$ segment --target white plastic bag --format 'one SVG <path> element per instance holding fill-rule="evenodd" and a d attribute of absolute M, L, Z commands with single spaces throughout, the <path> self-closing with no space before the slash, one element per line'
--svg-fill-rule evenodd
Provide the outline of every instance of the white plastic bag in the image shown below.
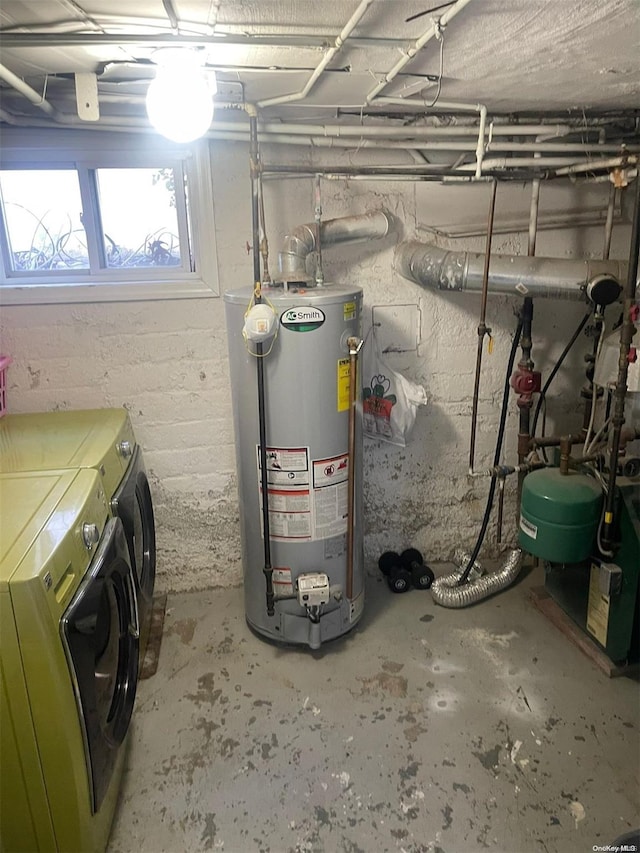
<path fill-rule="evenodd" d="M 426 404 L 427 400 L 426 392 L 422 386 L 408 379 L 387 365 L 380 353 L 375 334 L 373 329 L 365 346 L 362 361 L 362 386 L 363 430 L 366 437 L 387 441 L 398 446 L 406 446 L 415 421 L 418 406 Z"/>

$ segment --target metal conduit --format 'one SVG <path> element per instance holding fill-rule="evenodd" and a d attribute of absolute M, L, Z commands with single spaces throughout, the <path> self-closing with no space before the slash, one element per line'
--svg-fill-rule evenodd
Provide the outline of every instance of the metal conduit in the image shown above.
<path fill-rule="evenodd" d="M 391 231 L 392 219 L 383 209 L 358 216 L 352 216 L 323 221 L 320 226 L 320 240 L 323 246 L 341 243 L 383 238 Z M 306 270 L 306 257 L 317 248 L 316 231 L 316 223 L 309 223 L 297 226 L 285 236 L 279 256 L 279 267 L 282 280 L 290 282 L 309 280 Z"/>
<path fill-rule="evenodd" d="M 605 275 L 621 290 L 620 280 L 626 280 L 628 264 L 621 261 L 606 261 L 517 256 L 492 256 L 489 292 L 570 300 L 584 299 L 587 286 L 595 277 Z M 406 241 L 397 246 L 394 257 L 394 269 L 407 279 L 424 287 L 448 291 L 481 292 L 485 254 L 460 251 L 451 251 L 416 241 Z"/>

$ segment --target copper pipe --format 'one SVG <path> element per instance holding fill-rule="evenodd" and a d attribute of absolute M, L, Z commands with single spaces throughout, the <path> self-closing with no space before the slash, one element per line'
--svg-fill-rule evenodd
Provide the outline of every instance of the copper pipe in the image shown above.
<path fill-rule="evenodd" d="M 618 460 L 622 427 L 625 419 L 624 414 L 631 343 L 635 332 L 633 313 L 640 253 L 640 177 L 636 182 L 630 247 L 628 279 L 624 302 L 623 321 L 620 333 L 620 349 L 617 379 L 614 394 L 614 407 L 611 421 L 613 426 L 610 444 L 609 473 L 605 503 L 605 510 L 601 534 L 601 552 L 606 556 L 612 554 L 614 545 L 616 484 Z"/>
<path fill-rule="evenodd" d="M 348 341 L 349 351 L 349 410 L 348 433 L 348 473 L 347 544 L 346 597 L 350 602 L 353 597 L 354 533 L 355 517 L 355 463 L 357 379 L 358 354 L 363 344 L 362 340 L 356 337 L 350 337 Z"/>
<path fill-rule="evenodd" d="M 565 475 L 569 474 L 571 454 L 572 445 L 571 436 L 565 436 L 560 439 L 560 462 L 559 469 L 561 474 Z"/>
<path fill-rule="evenodd" d="M 479 323 L 477 331 L 478 339 L 472 410 L 472 418 L 469 457 L 469 474 L 474 470 L 478 407 L 479 403 L 479 390 L 482 360 L 483 344 L 485 335 L 490 334 L 491 329 L 486 326 L 486 310 L 488 294 L 488 282 L 491 246 L 497 186 L 497 181 L 493 181 L 488 217 L 486 247 L 484 263 L 481 304 Z"/>
<path fill-rule="evenodd" d="M 499 497 L 498 504 L 497 527 L 497 534 L 496 538 L 497 544 L 502 544 L 502 538 L 503 516 L 504 504 L 505 482 L 504 476 L 499 479 Z"/>
<path fill-rule="evenodd" d="M 562 438 L 550 436 L 537 437 L 533 436 L 530 441 L 530 447 L 532 450 L 538 447 L 556 447 L 561 445 Z M 580 434 L 572 434 L 566 437 L 572 444 L 578 443 L 585 440 Z"/>

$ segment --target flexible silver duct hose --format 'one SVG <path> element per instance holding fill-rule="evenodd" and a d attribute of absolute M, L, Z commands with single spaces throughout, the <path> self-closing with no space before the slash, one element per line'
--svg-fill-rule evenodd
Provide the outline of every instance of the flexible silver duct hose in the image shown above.
<path fill-rule="evenodd" d="M 454 549 L 453 559 L 456 565 L 460 567 L 460 571 L 457 576 L 460 577 L 468 564 L 471 557 L 471 552 L 468 552 L 461 548 Z M 479 579 L 484 573 L 484 569 L 479 561 L 475 560 L 470 573 L 471 580 Z"/>
<path fill-rule="evenodd" d="M 619 282 L 626 279 L 627 263 L 618 261 L 579 260 L 521 256 L 497 256 L 492 254 L 489 275 L 489 292 L 572 300 L 584 299 L 585 291 L 593 301 L 601 300 L 599 304 L 608 304 L 618 298 L 622 288 Z M 450 251 L 416 241 L 407 241 L 399 244 L 395 250 L 394 267 L 402 276 L 422 286 L 449 291 L 463 291 L 478 292 L 482 290 L 485 254 L 460 251 Z M 594 281 L 598 290 L 593 294 Z"/>
<path fill-rule="evenodd" d="M 516 579 L 520 570 L 522 553 L 520 549 L 514 549 L 509 555 L 504 565 L 497 571 L 469 582 L 463 586 L 456 586 L 468 559 L 461 561 L 459 571 L 450 574 L 436 579 L 431 586 L 431 590 L 434 601 L 441 606 L 452 608 L 460 608 L 470 606 L 507 587 Z"/>
<path fill-rule="evenodd" d="M 323 247 L 340 243 L 383 238 L 390 232 L 392 224 L 391 216 L 382 209 L 365 214 L 322 221 L 320 231 L 320 240 Z M 290 233 L 285 236 L 278 260 L 282 280 L 289 282 L 298 281 L 302 282 L 311 280 L 306 271 L 306 257 L 316 249 L 316 223 L 297 225 Z"/>

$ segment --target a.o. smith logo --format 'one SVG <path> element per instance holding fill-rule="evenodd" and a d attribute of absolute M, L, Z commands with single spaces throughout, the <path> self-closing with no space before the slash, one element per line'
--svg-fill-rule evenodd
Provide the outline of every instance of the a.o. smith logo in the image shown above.
<path fill-rule="evenodd" d="M 281 316 L 281 324 L 286 328 L 292 331 L 301 332 L 305 332 L 314 330 L 320 327 L 325 321 L 325 315 L 320 309 L 313 307 L 294 307 L 283 312 Z"/>

